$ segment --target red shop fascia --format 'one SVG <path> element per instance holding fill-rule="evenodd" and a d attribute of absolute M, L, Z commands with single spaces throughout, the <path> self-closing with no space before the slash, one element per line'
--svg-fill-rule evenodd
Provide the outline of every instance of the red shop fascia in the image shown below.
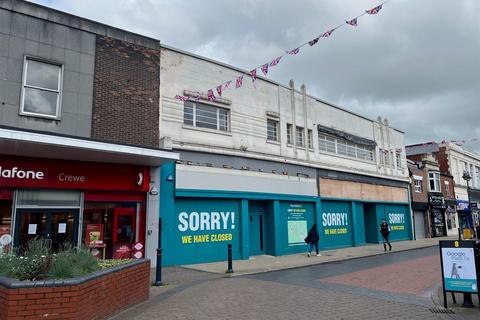
<path fill-rule="evenodd" d="M 34 190 L 38 189 L 59 190 L 75 190 L 83 193 L 83 202 L 135 202 L 140 204 L 141 212 L 139 224 L 139 241 L 145 244 L 145 204 L 150 182 L 150 168 L 146 166 L 93 162 L 89 162 L 6 156 L 2 155 L 0 159 L 0 201 L 9 201 L 13 203 L 14 190 Z"/>

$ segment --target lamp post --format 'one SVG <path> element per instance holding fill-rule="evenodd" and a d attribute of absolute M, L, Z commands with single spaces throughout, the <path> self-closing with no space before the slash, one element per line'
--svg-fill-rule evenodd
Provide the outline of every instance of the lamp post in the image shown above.
<path fill-rule="evenodd" d="M 467 187 L 467 194 L 468 208 L 470 211 L 470 206 L 469 187 L 469 182 L 472 178 L 470 174 L 466 169 L 463 173 L 462 178 L 466 181 Z M 468 308 L 472 308 L 474 307 L 471 294 L 469 293 L 464 293 L 464 299 L 462 307 Z"/>

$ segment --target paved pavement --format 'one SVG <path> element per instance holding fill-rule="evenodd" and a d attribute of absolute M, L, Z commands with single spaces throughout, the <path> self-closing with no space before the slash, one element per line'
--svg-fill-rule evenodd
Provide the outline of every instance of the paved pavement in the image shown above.
<path fill-rule="evenodd" d="M 436 313 L 441 310 L 439 300 L 434 298 L 438 293 L 438 285 L 440 281 L 438 247 L 426 247 L 418 249 L 400 252 L 382 253 L 362 258 L 331 262 L 278 271 L 229 277 L 222 273 L 213 273 L 183 268 L 166 268 L 164 278 L 168 285 L 160 288 L 152 288 L 152 295 L 149 301 L 119 315 L 114 319 L 250 319 L 280 320 L 288 319 L 480 319 L 478 308 L 469 313 L 457 308 L 453 314 Z"/>
<path fill-rule="evenodd" d="M 276 257 L 267 255 L 256 256 L 252 257 L 248 260 L 237 260 L 233 261 L 234 276 L 280 270 L 337 261 L 341 261 L 349 259 L 379 255 L 384 254 L 383 244 L 369 244 L 364 246 L 345 248 L 334 250 L 321 251 L 322 257 L 311 256 L 311 258 L 307 258 L 305 253 L 288 255 Z M 423 239 L 412 241 L 405 241 L 393 242 L 393 252 L 415 249 L 433 246 L 438 246 L 438 240 L 449 240 L 456 239 L 456 237 L 446 237 L 442 238 L 435 238 Z M 226 262 L 215 262 L 213 263 L 207 263 L 182 266 L 185 268 L 220 274 L 225 274 L 227 267 Z"/>

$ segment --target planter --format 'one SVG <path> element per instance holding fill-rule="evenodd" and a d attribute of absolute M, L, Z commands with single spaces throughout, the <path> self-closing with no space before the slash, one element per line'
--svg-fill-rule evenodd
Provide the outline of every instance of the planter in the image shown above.
<path fill-rule="evenodd" d="M 150 260 L 140 259 L 107 269 L 101 270 L 81 277 L 63 280 L 25 281 L 20 281 L 8 278 L 0 277 L 0 320 L 7 319 L 102 319 L 148 299 L 150 282 Z"/>

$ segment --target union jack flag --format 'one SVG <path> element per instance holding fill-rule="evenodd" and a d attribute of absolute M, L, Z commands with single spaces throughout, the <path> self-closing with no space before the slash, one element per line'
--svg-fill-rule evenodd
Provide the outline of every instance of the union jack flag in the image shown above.
<path fill-rule="evenodd" d="M 336 29 L 332 29 L 326 32 L 321 35 L 320 34 L 320 38 L 324 37 L 325 38 L 329 37 L 335 30 Z"/>
<path fill-rule="evenodd" d="M 175 98 L 176 99 L 184 102 L 188 100 L 189 98 L 186 96 L 176 95 Z"/>
<path fill-rule="evenodd" d="M 232 82 L 232 80 L 230 80 L 226 82 L 224 86 L 224 89 L 230 88 L 229 87 Z"/>
<path fill-rule="evenodd" d="M 283 56 L 280 56 L 274 59 L 270 62 L 270 67 L 272 66 L 276 66 L 280 61 L 282 57 Z"/>
<path fill-rule="evenodd" d="M 261 66 L 261 70 L 265 76 L 267 75 L 268 71 L 269 64 L 267 63 Z"/>
<path fill-rule="evenodd" d="M 299 48 L 295 48 L 297 49 L 294 49 L 290 51 L 288 51 L 288 54 L 293 55 L 295 55 L 299 53 Z"/>
<path fill-rule="evenodd" d="M 209 89 L 207 93 L 207 97 L 209 101 L 211 101 L 215 100 L 215 98 L 214 93 L 212 89 Z"/>
<path fill-rule="evenodd" d="M 382 4 L 378 6 L 369 10 L 366 10 L 366 13 L 369 14 L 378 14 L 379 12 L 382 8 Z"/>
<path fill-rule="evenodd" d="M 242 87 L 243 81 L 243 75 L 238 77 L 237 76 L 236 83 L 236 88 L 238 88 Z"/>
<path fill-rule="evenodd" d="M 346 23 L 352 26 L 357 26 L 357 18 L 355 18 L 349 21 L 346 21 Z"/>
<path fill-rule="evenodd" d="M 217 89 L 218 96 L 220 96 L 221 98 L 222 94 L 222 85 L 218 85 L 220 86 L 217 86 L 216 91 Z"/>
<path fill-rule="evenodd" d="M 320 37 L 318 37 L 308 42 L 309 45 L 312 46 L 314 45 L 319 41 Z"/>
<path fill-rule="evenodd" d="M 253 70 L 251 70 L 250 73 L 249 73 L 252 78 L 253 83 L 257 78 L 257 70 L 255 69 Z"/>

